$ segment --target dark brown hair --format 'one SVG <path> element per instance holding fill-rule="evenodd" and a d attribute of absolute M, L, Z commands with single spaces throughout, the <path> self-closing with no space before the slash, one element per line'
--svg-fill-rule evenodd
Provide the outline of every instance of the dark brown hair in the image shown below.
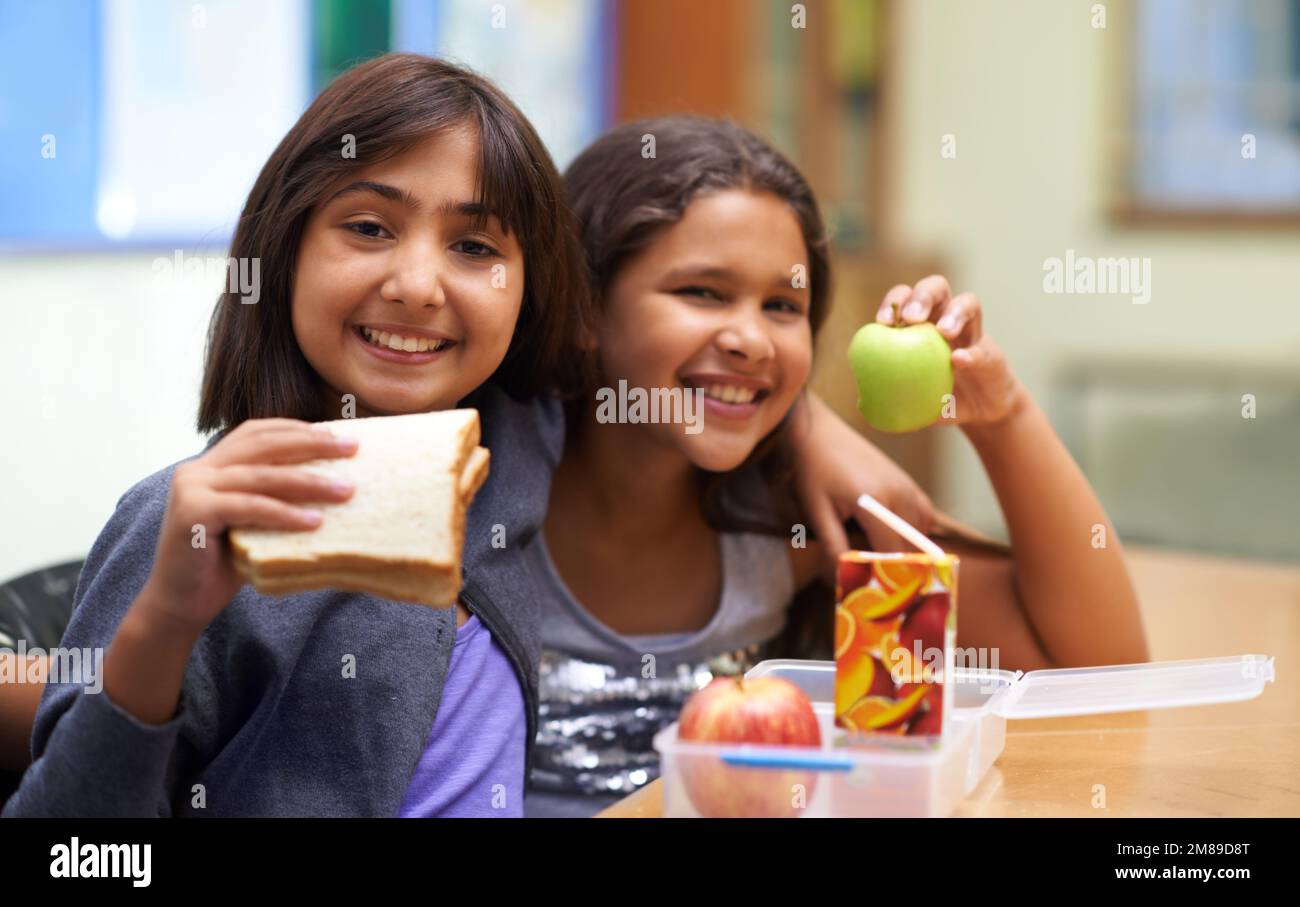
<path fill-rule="evenodd" d="M 622 264 L 653 241 L 659 232 L 679 221 L 692 201 L 706 194 L 734 188 L 774 194 L 787 204 L 799 223 L 808 255 L 809 320 L 814 337 L 827 316 L 830 299 L 829 243 L 815 198 L 805 178 L 789 160 L 757 136 L 732 122 L 681 114 L 622 124 L 603 135 L 579 155 L 564 174 L 569 203 L 577 220 L 597 310 L 605 305 L 609 287 Z M 757 445 L 743 465 L 725 474 L 701 472 L 703 513 L 713 528 L 786 533 L 798 518 L 789 489 L 791 470 L 787 438 L 791 413 Z M 596 387 L 590 384 L 585 395 L 571 404 L 571 412 L 588 404 Z M 764 481 L 768 501 L 755 500 L 765 491 L 754 484 L 755 473 Z M 578 426 L 584 420 L 572 417 L 570 425 Z M 653 156 L 644 153 L 653 141 Z"/>
<path fill-rule="evenodd" d="M 507 354 L 491 380 L 518 399 L 548 391 L 566 395 L 580 390 L 585 380 L 574 342 L 585 327 L 590 310 L 588 285 L 582 278 L 582 261 L 559 176 L 541 140 L 521 112 L 488 80 L 466 69 L 417 54 L 388 54 L 356 66 L 338 77 L 316 98 L 267 159 L 246 201 L 230 248 L 233 261 L 260 259 L 260 300 L 246 305 L 235 292 L 222 293 L 210 322 L 197 426 L 200 432 L 227 430 L 247 419 L 276 416 L 313 420 L 324 418 L 320 379 L 304 357 L 293 334 L 290 309 L 299 244 L 309 213 L 334 183 L 351 172 L 395 156 L 424 138 L 467 123 L 477 129 L 479 148 L 478 199 L 520 242 L 526 263 L 522 307 Z M 355 136 L 356 158 L 342 156 L 344 135 Z"/>

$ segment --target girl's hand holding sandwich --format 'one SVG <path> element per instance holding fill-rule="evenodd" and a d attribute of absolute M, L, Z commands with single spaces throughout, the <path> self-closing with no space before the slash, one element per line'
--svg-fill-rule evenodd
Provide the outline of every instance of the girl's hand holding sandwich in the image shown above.
<path fill-rule="evenodd" d="M 328 431 L 295 419 L 253 419 L 240 424 L 202 456 L 175 468 L 153 569 L 148 582 L 163 617 L 201 633 L 245 583 L 233 564 L 223 532 L 232 527 L 309 531 L 320 523 L 320 514 L 306 506 L 312 502 L 340 502 L 352 495 L 352 488 L 290 465 L 316 459 L 352 456 L 358 444 L 354 438 L 337 438 Z M 205 537 L 201 548 L 195 542 L 200 525 Z"/>
<path fill-rule="evenodd" d="M 151 574 L 125 616 L 105 656 L 104 690 L 112 701 L 144 723 L 163 724 L 175 716 L 186 665 L 194 645 L 204 630 L 228 605 L 245 582 L 235 568 L 224 533 L 231 527 L 307 530 L 319 525 L 320 517 L 301 505 L 311 502 L 337 502 L 347 499 L 353 490 L 291 465 L 317 459 L 351 456 L 357 448 L 356 439 L 342 439 L 299 419 L 247 419 L 200 457 L 175 467 Z M 204 532 L 200 546 L 198 528 Z"/>

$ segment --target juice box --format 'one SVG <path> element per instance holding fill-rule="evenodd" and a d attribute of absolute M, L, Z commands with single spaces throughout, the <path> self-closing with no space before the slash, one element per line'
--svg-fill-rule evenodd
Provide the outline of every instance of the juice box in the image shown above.
<path fill-rule="evenodd" d="M 835 618 L 835 726 L 849 732 L 845 742 L 900 743 L 936 747 L 943 736 L 946 717 L 952 710 L 952 683 L 956 633 L 958 557 L 947 554 L 942 559 L 925 553 L 891 553 L 852 551 L 842 554 L 838 561 Z"/>

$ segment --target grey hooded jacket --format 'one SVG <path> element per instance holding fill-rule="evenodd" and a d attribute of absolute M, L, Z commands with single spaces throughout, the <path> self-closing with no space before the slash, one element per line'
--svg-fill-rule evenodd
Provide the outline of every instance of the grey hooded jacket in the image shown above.
<path fill-rule="evenodd" d="M 32 743 L 34 761 L 4 811 L 4 816 L 395 816 L 428 739 L 440 700 L 456 635 L 455 609 L 432 609 L 331 589 L 269 599 L 246 585 L 201 636 L 188 662 L 177 714 L 165 724 L 149 726 L 79 683 L 48 683 L 37 715 Z M 512 662 L 524 693 L 530 759 L 538 701 L 539 617 L 524 549 L 544 518 L 551 476 L 563 449 L 563 414 L 555 401 L 520 403 L 489 386 L 464 403 L 480 409 L 483 443 L 492 452 L 489 478 L 474 500 L 467 520 L 462 601 L 486 626 Z M 175 463 L 127 490 L 89 553 L 76 588 L 73 613 L 62 648 L 108 647 L 118 625 L 150 575 Z M 355 677 L 344 676 L 344 658 L 354 657 Z"/>

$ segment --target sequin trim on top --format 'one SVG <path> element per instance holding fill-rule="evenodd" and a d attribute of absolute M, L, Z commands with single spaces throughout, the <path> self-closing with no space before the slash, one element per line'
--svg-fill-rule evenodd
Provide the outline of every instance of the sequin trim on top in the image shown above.
<path fill-rule="evenodd" d="M 659 760 L 651 742 L 657 732 L 675 720 L 687 697 L 717 676 L 743 673 L 757 661 L 761 646 L 756 644 L 745 649 L 719 654 L 707 660 L 666 665 L 667 658 L 643 657 L 641 665 L 618 667 L 575 658 L 552 649 L 544 649 L 540 665 L 540 698 L 539 727 L 531 783 L 536 789 L 587 794 L 627 794 L 659 777 Z"/>

